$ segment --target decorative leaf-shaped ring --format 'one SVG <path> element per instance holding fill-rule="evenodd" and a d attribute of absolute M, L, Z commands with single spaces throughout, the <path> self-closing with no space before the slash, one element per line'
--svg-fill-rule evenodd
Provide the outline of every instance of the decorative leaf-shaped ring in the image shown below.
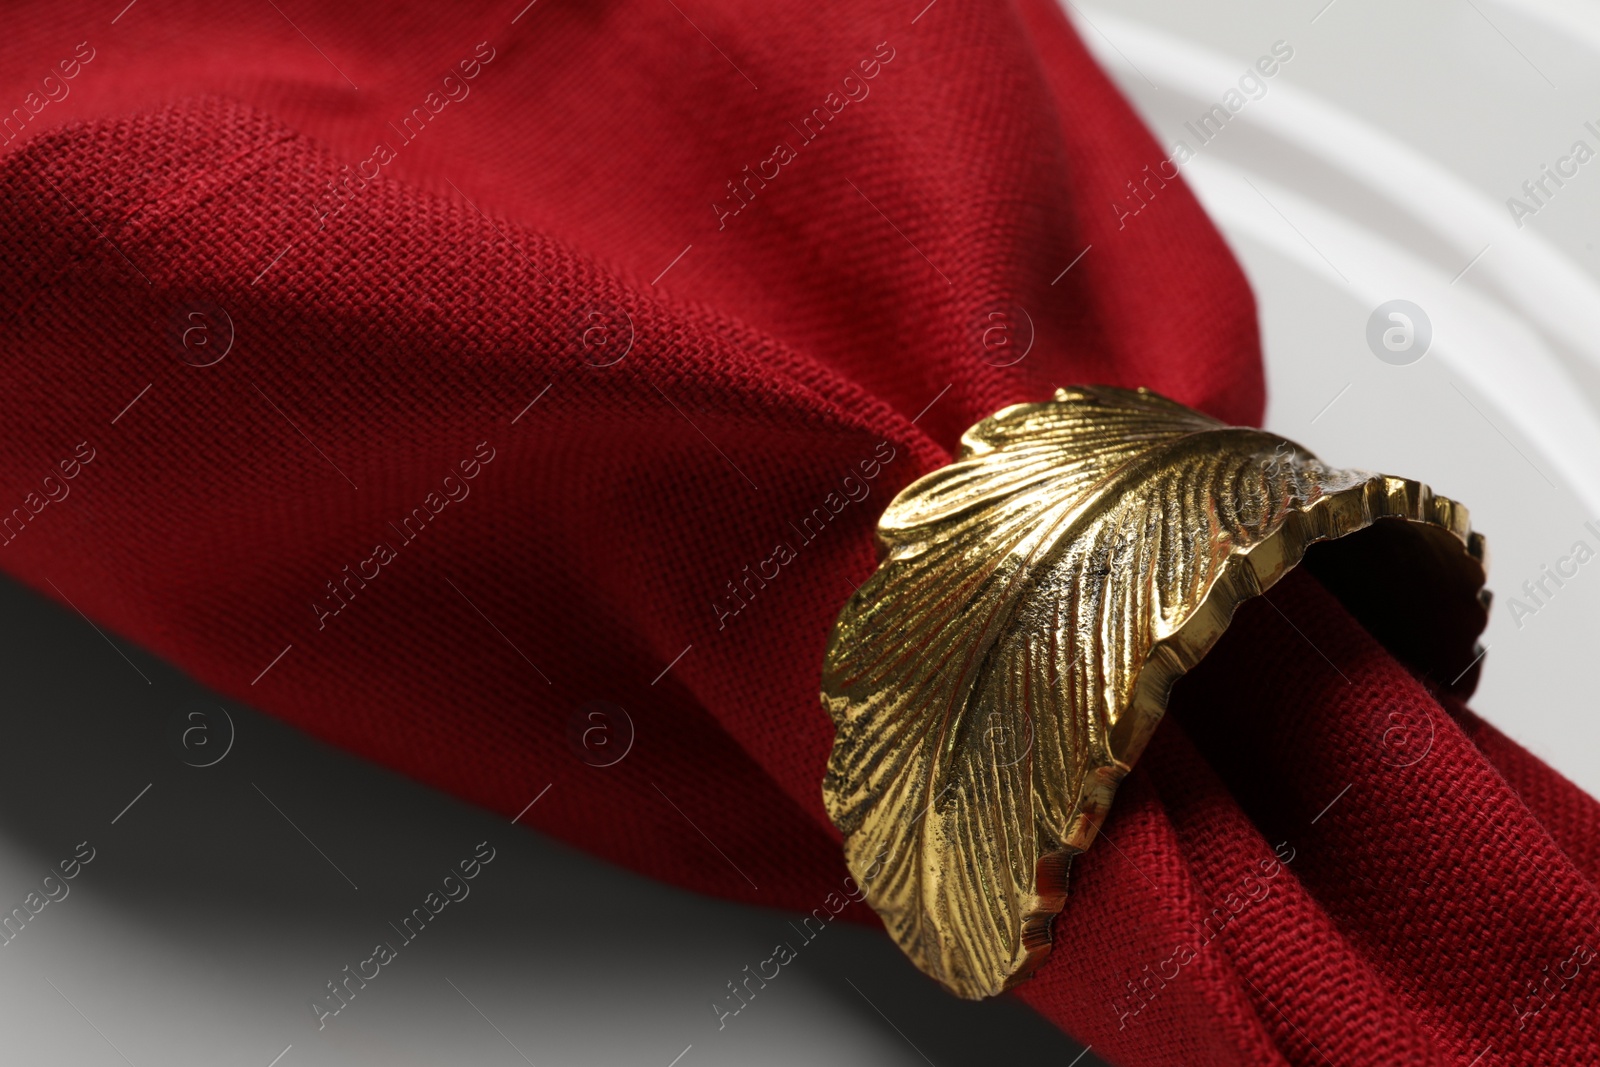
<path fill-rule="evenodd" d="M 1414 481 L 1326 466 L 1298 445 L 1261 430 L 1231 427 L 1145 390 L 1089 387 L 1058 391 L 1052 402 L 1011 405 L 966 431 L 958 460 L 913 482 L 890 503 L 877 526 L 884 560 L 843 609 L 827 647 L 821 696 L 838 729 L 823 789 L 829 815 L 844 834 L 847 863 L 898 944 L 922 970 L 965 998 L 993 996 L 1025 977 L 1049 952 L 1051 920 L 1065 905 L 1068 862 L 1093 841 L 1116 791 L 1162 719 L 1172 685 L 1215 645 L 1241 602 L 1266 590 L 1303 560 L 1368 629 L 1414 670 L 1464 694 L 1476 683 L 1475 642 L 1487 620 L 1484 544 L 1463 507 Z"/>

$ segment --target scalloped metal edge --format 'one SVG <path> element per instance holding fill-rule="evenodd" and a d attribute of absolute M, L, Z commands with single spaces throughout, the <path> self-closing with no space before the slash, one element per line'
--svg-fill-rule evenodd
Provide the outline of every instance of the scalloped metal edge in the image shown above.
<path fill-rule="evenodd" d="M 1405 521 L 1444 531 L 1454 539 L 1480 576 L 1475 593 L 1487 609 L 1487 546 L 1484 537 L 1471 529 L 1468 508 L 1418 481 L 1373 473 L 1356 485 L 1324 495 L 1291 513 L 1278 531 L 1254 546 L 1233 551 L 1210 590 L 1172 634 L 1153 643 L 1135 681 L 1132 700 L 1113 726 L 1111 740 L 1115 765 L 1098 768 L 1085 777 L 1064 848 L 1041 856 L 1036 864 L 1034 892 L 1044 906 L 1021 918 L 1021 943 L 1028 949 L 1020 965 L 997 993 L 1024 981 L 1049 957 L 1053 921 L 1065 909 L 1070 861 L 1091 846 L 1109 812 L 1120 781 L 1131 771 L 1165 714 L 1173 685 L 1203 659 L 1223 636 L 1240 605 L 1270 589 L 1301 562 L 1311 545 L 1332 541 L 1366 530 L 1379 521 Z"/>

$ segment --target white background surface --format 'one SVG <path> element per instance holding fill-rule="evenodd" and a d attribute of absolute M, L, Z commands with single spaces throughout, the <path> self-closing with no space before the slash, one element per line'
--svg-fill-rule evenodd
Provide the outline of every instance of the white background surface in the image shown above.
<path fill-rule="evenodd" d="M 0 906 L 12 907 L 85 838 L 98 850 L 63 901 L 48 906 L 0 956 L 0 1062 L 101 1065 L 589 1064 L 697 1067 L 708 1064 L 983 1064 L 1028 1058 L 1068 1064 L 1078 1049 L 1015 1003 L 959 1004 L 932 988 L 878 934 L 834 927 L 723 1031 L 707 1006 L 733 977 L 787 934 L 787 915 L 700 899 L 616 871 L 314 742 L 233 704 L 234 749 L 214 768 L 185 767 L 171 733 L 199 691 L 174 671 L 120 642 L 131 664 L 80 618 L 7 585 L 0 589 L 0 677 L 5 678 L 7 773 L 0 781 Z M 1600 727 L 1588 671 L 1600 622 L 1600 559 L 1590 563 L 1518 627 L 1509 598 L 1570 547 L 1600 515 L 1600 293 L 1595 246 L 1600 160 L 1591 162 L 1518 230 L 1504 201 L 1581 138 L 1600 151 L 1584 120 L 1600 121 L 1600 7 L 1574 0 L 1451 0 L 1188 3 L 1150 1 L 1075 5 L 1071 16 L 1165 144 L 1188 137 L 1183 129 L 1280 39 L 1295 56 L 1183 170 L 1244 262 L 1260 300 L 1272 393 L 1268 424 L 1332 461 L 1412 475 L 1467 503 L 1490 542 L 1496 603 L 1477 709 L 1592 792 L 1600 792 Z M 320 1033 L 305 1000 L 385 934 L 386 919 L 412 908 L 450 865 L 486 838 L 498 851 L 471 891 Z M 1408 367 L 1379 362 L 1364 340 L 1369 313 L 1393 297 L 1415 301 L 1433 322 L 1433 348 Z"/>
<path fill-rule="evenodd" d="M 1589 161 L 1518 228 L 1505 202 L 1522 188 L 1581 140 L 1600 153 L 1600 90 L 1600 5 L 1572 0 L 1317 1 L 1313 4 L 1136 2 L 1070 6 L 1082 34 L 1167 147 L 1181 139 L 1198 152 L 1182 170 L 1244 264 L 1260 303 L 1269 382 L 1268 426 L 1333 462 L 1403 474 L 1467 504 L 1490 545 L 1490 585 L 1497 593 L 1475 709 L 1592 793 L 1600 793 L 1600 719 L 1588 664 L 1600 635 L 1600 557 L 1537 605 L 1521 589 L 1583 540 L 1600 555 L 1600 484 L 1600 262 L 1594 244 L 1600 212 L 1600 158 Z M 1379 361 L 1366 344 L 1366 321 L 1375 307 L 1397 297 L 1421 306 L 1433 322 L 1433 346 L 1420 361 L 1401 367 Z M 1278 40 L 1294 48 L 1293 56 L 1205 147 L 1186 129 Z M 1512 614 L 1514 596 L 1536 611 Z"/>

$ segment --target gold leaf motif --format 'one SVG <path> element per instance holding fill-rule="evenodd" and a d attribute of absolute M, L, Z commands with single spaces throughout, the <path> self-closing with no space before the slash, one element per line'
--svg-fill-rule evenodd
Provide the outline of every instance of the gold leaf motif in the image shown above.
<path fill-rule="evenodd" d="M 1309 543 L 1348 535 L 1383 518 L 1411 519 L 1458 549 L 1481 589 L 1483 548 L 1462 507 L 1411 481 L 1325 466 L 1301 447 L 1266 431 L 1228 426 L 1148 391 L 1087 387 L 1058 391 L 1053 401 L 1008 407 L 966 431 L 958 460 L 903 489 L 878 521 L 883 563 L 840 613 L 825 656 L 822 696 L 838 730 L 822 791 L 831 818 L 844 834 L 847 863 L 896 941 L 920 968 L 965 998 L 995 995 L 1027 975 L 1049 952 L 1051 922 L 1065 904 L 1068 861 L 1092 843 L 1116 790 L 1160 722 L 1172 684 L 1210 650 L 1241 601 L 1270 587 L 1301 559 Z"/>

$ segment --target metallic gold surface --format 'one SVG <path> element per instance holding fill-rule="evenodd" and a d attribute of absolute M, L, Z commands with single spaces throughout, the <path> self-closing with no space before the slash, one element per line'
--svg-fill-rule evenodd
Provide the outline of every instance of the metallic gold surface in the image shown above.
<path fill-rule="evenodd" d="M 1460 601 L 1486 610 L 1483 539 L 1470 531 L 1467 509 L 1411 480 L 1327 467 L 1302 448 L 1266 431 L 1231 427 L 1144 390 L 1089 387 L 1058 391 L 1053 401 L 1008 407 L 966 431 L 958 460 L 903 489 L 878 521 L 883 563 L 842 610 L 825 656 L 822 696 L 838 730 L 823 789 L 829 815 L 844 834 L 848 865 L 897 942 L 921 969 L 964 998 L 993 996 L 1026 976 L 1048 954 L 1052 919 L 1065 907 L 1067 864 L 1093 841 L 1118 785 L 1143 750 L 1164 713 L 1172 685 L 1213 647 L 1240 602 L 1269 588 L 1300 561 L 1310 543 L 1344 537 L 1388 518 L 1386 535 L 1406 529 L 1404 566 L 1439 574 Z"/>

